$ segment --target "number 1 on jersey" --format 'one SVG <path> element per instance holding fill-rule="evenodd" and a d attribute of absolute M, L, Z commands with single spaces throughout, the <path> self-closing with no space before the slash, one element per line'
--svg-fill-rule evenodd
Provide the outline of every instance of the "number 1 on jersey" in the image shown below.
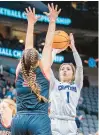
<path fill-rule="evenodd" d="M 67 96 L 67 103 L 70 103 L 69 99 L 70 93 L 68 92 L 66 92 Z"/>

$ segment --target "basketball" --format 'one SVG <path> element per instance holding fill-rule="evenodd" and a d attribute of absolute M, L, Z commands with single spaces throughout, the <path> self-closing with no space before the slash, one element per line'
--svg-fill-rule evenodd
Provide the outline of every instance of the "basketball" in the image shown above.
<path fill-rule="evenodd" d="M 59 30 L 54 32 L 56 33 L 55 34 L 52 46 L 52 48 L 59 49 L 67 48 L 70 42 L 70 40 L 69 36 L 66 32 Z"/>

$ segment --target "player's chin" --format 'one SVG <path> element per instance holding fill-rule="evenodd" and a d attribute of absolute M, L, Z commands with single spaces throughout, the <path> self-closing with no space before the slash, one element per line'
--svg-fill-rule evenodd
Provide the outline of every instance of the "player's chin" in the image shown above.
<path fill-rule="evenodd" d="M 63 75 L 63 80 L 66 81 L 68 80 L 68 77 L 64 76 Z"/>
<path fill-rule="evenodd" d="M 68 79 L 68 75 L 64 74 L 63 77 L 64 79 Z"/>

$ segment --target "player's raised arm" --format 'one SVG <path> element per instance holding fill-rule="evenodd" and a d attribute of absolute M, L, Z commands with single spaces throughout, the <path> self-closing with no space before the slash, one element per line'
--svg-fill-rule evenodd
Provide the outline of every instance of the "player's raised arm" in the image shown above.
<path fill-rule="evenodd" d="M 70 46 L 73 52 L 74 60 L 75 58 L 76 68 L 75 81 L 75 82 L 80 90 L 81 90 L 81 89 L 83 85 L 83 67 L 81 59 L 77 51 L 75 46 L 73 34 L 71 32 L 70 36 L 71 44 Z"/>
<path fill-rule="evenodd" d="M 27 31 L 25 45 L 25 49 L 29 49 L 34 47 L 34 35 L 33 37 L 34 30 L 34 26 L 37 21 L 39 17 L 36 17 L 35 12 L 35 8 L 33 8 L 33 10 L 29 7 L 30 8 L 26 8 L 26 10 L 25 14 L 27 17 L 28 22 Z"/>
<path fill-rule="evenodd" d="M 35 8 L 33 8 L 33 10 L 29 7 L 27 8 L 26 9 L 25 15 L 27 16 L 28 23 L 26 37 L 25 45 L 25 49 L 29 49 L 34 47 L 34 38 L 33 34 L 34 30 L 34 25 L 37 21 L 39 17 L 36 17 L 35 12 Z M 16 79 L 21 68 L 21 62 L 19 62 L 16 69 Z"/>
<path fill-rule="evenodd" d="M 55 23 L 59 13 L 60 13 L 61 9 L 59 10 L 57 10 L 58 6 L 56 4 L 55 8 L 52 2 L 51 6 L 48 4 L 49 13 L 45 13 L 47 12 L 44 13 L 49 17 L 49 21 L 50 20 L 48 29 L 45 41 L 45 45 L 42 53 L 42 59 L 41 59 L 44 71 L 46 72 L 44 73 L 48 73 L 50 70 L 50 69 L 52 61 L 52 46 L 55 30 L 56 24 Z"/>

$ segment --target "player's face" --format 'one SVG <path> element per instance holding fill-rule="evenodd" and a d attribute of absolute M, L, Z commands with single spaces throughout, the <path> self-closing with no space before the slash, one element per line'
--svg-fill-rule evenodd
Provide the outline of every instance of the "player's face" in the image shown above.
<path fill-rule="evenodd" d="M 60 69 L 60 74 L 59 72 L 60 77 L 60 81 L 64 82 L 68 82 L 72 80 L 73 76 L 73 72 L 72 67 L 68 64 L 64 64 Z"/>
<path fill-rule="evenodd" d="M 0 110 L 1 116 L 5 117 L 11 113 L 12 113 L 12 111 L 8 104 L 9 103 L 3 102 L 0 104 Z"/>

